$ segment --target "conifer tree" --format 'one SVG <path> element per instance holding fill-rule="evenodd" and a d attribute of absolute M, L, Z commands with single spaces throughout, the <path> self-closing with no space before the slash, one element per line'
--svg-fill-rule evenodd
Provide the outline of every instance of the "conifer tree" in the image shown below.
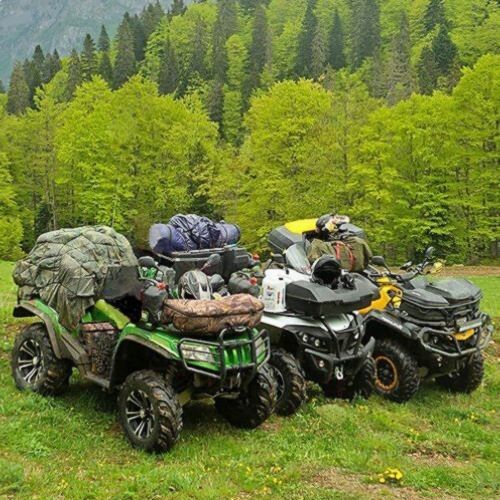
<path fill-rule="evenodd" d="M 206 65 L 206 48 L 205 41 L 206 25 L 202 18 L 196 20 L 193 42 L 193 51 L 190 60 L 189 70 L 190 78 L 197 78 L 206 79 L 208 72 Z"/>
<path fill-rule="evenodd" d="M 213 39 L 213 66 L 215 79 L 220 82 L 224 82 L 227 66 L 226 45 L 227 39 L 237 31 L 237 9 L 235 0 L 219 0 L 217 7 L 217 18 L 214 26 Z"/>
<path fill-rule="evenodd" d="M 173 0 L 172 5 L 169 11 L 169 17 L 173 17 L 178 15 L 182 15 L 185 12 L 186 8 L 184 4 L 183 0 Z"/>
<path fill-rule="evenodd" d="M 431 95 L 436 86 L 438 75 L 438 71 L 434 55 L 432 48 L 426 46 L 422 50 L 417 66 L 417 73 L 420 92 L 424 94 Z"/>
<path fill-rule="evenodd" d="M 334 12 L 334 18 L 328 41 L 328 56 L 327 61 L 332 68 L 337 70 L 342 68 L 346 65 L 344 49 L 344 36 L 342 22 L 337 7 Z"/>
<path fill-rule="evenodd" d="M 267 57 L 267 40 L 268 36 L 267 29 L 267 18 L 265 9 L 263 4 L 259 3 L 255 9 L 251 44 L 249 54 L 249 69 L 247 95 L 249 95 L 253 89 L 259 87 L 262 72 L 266 63 Z"/>
<path fill-rule="evenodd" d="M 81 64 L 81 69 L 83 81 L 89 81 L 96 72 L 97 70 L 97 60 L 96 49 L 94 41 L 90 34 L 87 34 L 84 40 L 83 49 L 80 60 Z"/>
<path fill-rule="evenodd" d="M 34 61 L 26 59 L 23 64 L 23 68 L 25 76 L 26 83 L 28 84 L 29 92 L 29 98 L 30 106 L 34 108 L 34 98 L 36 89 L 41 86 L 42 82 L 42 76 L 40 71 Z"/>
<path fill-rule="evenodd" d="M 179 73 L 177 59 L 172 45 L 169 38 L 166 39 L 163 51 L 163 55 L 160 66 L 158 84 L 160 95 L 173 93 L 176 91 L 179 84 Z"/>
<path fill-rule="evenodd" d="M 316 33 L 318 23 L 314 11 L 316 0 L 307 0 L 307 4 L 305 14 L 302 22 L 301 31 L 298 44 L 298 50 L 295 68 L 296 76 L 303 76 L 308 77 L 312 76 L 313 41 Z"/>
<path fill-rule="evenodd" d="M 39 44 L 35 48 L 32 61 L 33 61 L 34 66 L 39 73 L 41 74 L 43 71 L 45 60 L 45 56 L 43 50 Z"/>
<path fill-rule="evenodd" d="M 426 10 L 424 14 L 423 21 L 424 34 L 426 34 L 433 30 L 435 26 L 439 25 L 448 27 L 448 25 L 445 13 L 443 0 L 429 0 Z"/>
<path fill-rule="evenodd" d="M 147 39 L 144 26 L 141 20 L 137 14 L 130 18 L 130 25 L 132 32 L 135 57 L 136 61 L 139 62 L 143 60 L 144 58 Z"/>
<path fill-rule="evenodd" d="M 6 107 L 8 113 L 15 114 L 22 114 L 30 104 L 30 90 L 25 77 L 25 72 L 23 66 L 20 62 L 16 62 L 13 69 L 11 76 L 9 88 L 7 96 L 7 102 Z"/>
<path fill-rule="evenodd" d="M 443 25 L 441 25 L 432 43 L 432 49 L 438 72 L 440 76 L 447 76 L 449 73 L 457 54 L 457 49 L 450 37 L 447 28 Z"/>
<path fill-rule="evenodd" d="M 223 134 L 226 139 L 233 144 L 237 145 L 240 143 L 242 132 L 242 116 L 244 107 L 243 88 L 247 55 L 245 47 L 240 35 L 235 34 L 230 37 L 227 42 L 228 66 L 226 84 L 224 88 L 223 125 Z"/>
<path fill-rule="evenodd" d="M 5 87 L 2 80 L 0 80 L 0 94 L 5 94 L 6 92 Z"/>
<path fill-rule="evenodd" d="M 376 0 L 353 0 L 352 5 L 352 29 L 351 33 L 352 47 L 352 65 L 354 69 L 359 68 L 365 59 L 372 56 L 378 51 L 380 44 L 380 16 L 378 4 Z"/>
<path fill-rule="evenodd" d="M 102 52 L 100 60 L 98 69 L 98 73 L 109 85 L 113 85 L 113 70 L 110 57 L 108 51 Z"/>
<path fill-rule="evenodd" d="M 405 12 L 403 11 L 400 18 L 398 32 L 393 40 L 391 50 L 391 58 L 389 67 L 388 82 L 388 93 L 387 97 L 389 104 L 393 105 L 399 101 L 408 97 L 411 92 L 411 73 L 410 52 L 411 50 L 409 26 L 408 19 Z"/>
<path fill-rule="evenodd" d="M 226 79 L 227 63 L 226 41 L 237 31 L 237 8 L 235 0 L 220 0 L 217 5 L 217 16 L 213 33 L 213 66 L 214 80 L 209 99 L 209 114 L 219 125 L 222 121 L 223 107 L 224 84 Z"/>
<path fill-rule="evenodd" d="M 315 35 L 313 41 L 312 48 L 311 71 L 311 76 L 315 79 L 317 79 L 324 73 L 326 64 L 327 52 L 326 44 L 321 29 L 317 26 Z"/>
<path fill-rule="evenodd" d="M 67 100 L 70 100 L 73 96 L 76 89 L 83 81 L 82 71 L 80 57 L 75 49 L 73 49 L 69 60 L 68 67 L 68 75 L 66 83 L 65 95 Z"/>
<path fill-rule="evenodd" d="M 98 42 L 98 47 L 101 52 L 108 52 L 110 48 L 110 40 L 105 26 L 103 25 L 102 24 Z"/>
<path fill-rule="evenodd" d="M 134 45 L 133 35 L 130 23 L 130 16 L 126 14 L 118 29 L 116 37 L 116 56 L 114 64 L 113 74 L 114 88 L 116 89 L 122 86 L 129 78 L 135 74 L 136 68 L 136 63 Z"/>

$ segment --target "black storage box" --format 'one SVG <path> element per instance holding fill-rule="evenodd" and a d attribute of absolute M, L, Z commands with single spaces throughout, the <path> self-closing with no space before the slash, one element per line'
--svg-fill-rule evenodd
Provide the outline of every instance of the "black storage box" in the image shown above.
<path fill-rule="evenodd" d="M 157 255 L 160 259 L 160 263 L 174 268 L 175 274 L 176 283 L 185 272 L 195 269 L 201 269 L 208 259 L 213 254 L 219 254 L 221 257 L 221 263 L 213 272 L 223 276 L 226 281 L 230 278 L 231 274 L 242 269 L 249 267 L 252 261 L 251 257 L 245 248 L 234 246 L 228 246 L 222 248 L 198 250 L 194 250 L 186 252 L 174 252 L 168 255 Z"/>
<path fill-rule="evenodd" d="M 480 289 L 466 280 L 451 278 L 430 283 L 424 278 L 415 278 L 405 288 L 400 309 L 419 321 L 445 322 L 451 326 L 457 317 L 473 317 L 478 312 L 479 304 L 482 294 Z"/>
<path fill-rule="evenodd" d="M 324 285 L 319 284 L 306 281 L 299 281 L 288 284 L 286 288 L 286 305 L 288 309 L 297 313 L 315 317 L 336 315 L 355 311 L 366 307 L 375 299 L 379 297 L 379 292 L 377 287 L 364 277 L 357 275 L 353 275 L 355 285 L 355 289 L 348 289 L 342 286 L 334 290 Z"/>
<path fill-rule="evenodd" d="M 274 253 L 282 253 L 286 250 L 292 245 L 299 242 L 303 241 L 303 236 L 300 234 L 294 233 L 289 230 L 284 226 L 279 226 L 271 231 L 268 236 L 268 242 L 271 249 Z"/>

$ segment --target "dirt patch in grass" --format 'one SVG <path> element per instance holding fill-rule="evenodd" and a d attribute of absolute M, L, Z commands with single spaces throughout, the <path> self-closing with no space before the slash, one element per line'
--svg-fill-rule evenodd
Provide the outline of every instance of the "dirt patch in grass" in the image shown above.
<path fill-rule="evenodd" d="M 414 489 L 409 487 L 396 485 L 393 487 L 373 482 L 372 484 L 367 483 L 362 480 L 364 476 L 351 474 L 336 468 L 329 468 L 318 471 L 313 471 L 306 480 L 307 483 L 319 489 L 330 489 L 339 492 L 343 492 L 354 497 L 367 498 L 401 498 L 413 500 L 426 498 Z M 443 496 L 440 498 L 447 498 Z"/>
<path fill-rule="evenodd" d="M 443 270 L 442 275 L 453 276 L 492 276 L 500 277 L 500 266 L 472 266 L 454 265 L 449 266 L 445 266 Z"/>

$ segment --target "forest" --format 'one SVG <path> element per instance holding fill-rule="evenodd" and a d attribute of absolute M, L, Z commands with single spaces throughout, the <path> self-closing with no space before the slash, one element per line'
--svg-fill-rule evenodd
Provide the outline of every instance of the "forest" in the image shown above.
<path fill-rule="evenodd" d="M 138 245 L 145 244 L 149 226 L 179 213 L 196 213 L 239 223 L 245 244 L 255 251 L 265 251 L 268 230 L 289 220 L 317 216 L 329 212 L 345 213 L 367 232 L 374 251 L 386 255 L 390 262 L 400 262 L 431 245 L 450 263 L 480 263 L 499 257 L 499 63 L 500 2 L 490 0 L 207 0 L 187 4 L 176 0 L 168 12 L 154 2 L 137 15 L 126 14 L 112 38 L 104 27 L 65 57 L 37 46 L 31 58 L 15 64 L 8 86 L 0 84 L 0 259 L 14 260 L 30 249 L 39 234 L 57 228 L 100 223 L 112 225 Z"/>

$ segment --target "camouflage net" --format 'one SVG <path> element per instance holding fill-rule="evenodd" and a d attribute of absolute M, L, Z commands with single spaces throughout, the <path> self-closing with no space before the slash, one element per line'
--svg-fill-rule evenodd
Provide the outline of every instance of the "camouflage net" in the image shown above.
<path fill-rule="evenodd" d="M 30 300 L 38 297 L 58 312 L 60 324 L 69 329 L 74 329 L 88 308 L 92 306 L 100 298 L 108 271 L 125 266 L 138 266 L 137 261 L 131 246 L 125 237 L 107 226 L 92 226 L 69 229 L 62 229 L 41 235 L 29 255 L 17 262 L 13 274 L 14 282 L 19 286 L 18 295 L 19 300 Z"/>

